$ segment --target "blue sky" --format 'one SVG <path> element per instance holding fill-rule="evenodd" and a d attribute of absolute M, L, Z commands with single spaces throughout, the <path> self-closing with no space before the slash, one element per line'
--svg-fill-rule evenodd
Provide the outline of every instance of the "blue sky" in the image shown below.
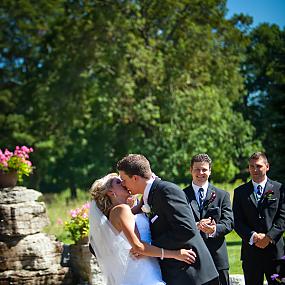
<path fill-rule="evenodd" d="M 227 0 L 227 6 L 229 10 L 228 13 L 228 17 L 231 17 L 235 13 L 242 13 L 247 14 L 253 17 L 254 23 L 253 21 L 254 27 L 260 23 L 265 22 L 272 24 L 274 23 L 279 25 L 281 29 L 285 28 L 285 0 Z"/>

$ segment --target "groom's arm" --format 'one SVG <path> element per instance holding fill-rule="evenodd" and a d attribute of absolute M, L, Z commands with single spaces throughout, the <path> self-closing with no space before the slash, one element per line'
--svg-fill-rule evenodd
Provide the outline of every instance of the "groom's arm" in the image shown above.
<path fill-rule="evenodd" d="M 163 218 L 164 230 L 159 236 L 152 240 L 152 244 L 162 247 L 172 249 L 187 248 L 187 242 L 194 236 L 197 229 L 196 225 L 192 211 L 187 202 L 185 194 L 179 187 L 171 184 L 170 186 L 159 189 L 156 193 L 156 202 L 158 213 L 159 218 Z"/>

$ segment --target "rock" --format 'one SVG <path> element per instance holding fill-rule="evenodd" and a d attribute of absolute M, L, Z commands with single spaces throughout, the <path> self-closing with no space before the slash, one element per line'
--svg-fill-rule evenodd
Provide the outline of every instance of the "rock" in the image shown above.
<path fill-rule="evenodd" d="M 56 264 L 60 264 L 61 257 L 62 247 L 60 243 L 55 241 L 55 239 L 43 233 L 37 233 L 39 234 L 29 235 L 22 238 L 14 238 L 9 241 L 5 242 L 0 242 L 0 271 L 11 270 L 42 270 L 49 269 L 52 265 Z"/>
<path fill-rule="evenodd" d="M 34 190 L 15 186 L 17 187 L 0 189 L 0 285 L 9 285 L 17 284 L 34 285 L 44 285 L 55 284 L 68 285 L 73 283 L 71 272 L 69 268 L 61 266 L 61 256 L 63 249 L 62 244 L 54 239 L 55 237 L 40 232 L 49 222 L 44 202 L 38 201 L 42 195 L 40 192 Z"/>
<path fill-rule="evenodd" d="M 48 285 L 63 284 L 67 285 L 68 284 L 72 284 L 72 277 L 69 272 L 68 268 L 61 267 L 59 264 L 54 264 L 47 270 L 39 270 L 35 271 L 25 270 L 21 270 L 13 271 L 15 270 L 0 272 L 0 284 L 3 285 Z"/>
<path fill-rule="evenodd" d="M 0 204 L 0 240 L 2 236 L 12 237 L 10 236 L 21 236 L 38 233 L 46 226 L 50 223 L 47 215 L 45 206 L 44 202 L 30 201 L 32 202 L 23 202 L 15 204 Z"/>
<path fill-rule="evenodd" d="M 234 274 L 236 275 L 230 275 L 230 285 L 245 285 L 244 280 L 244 276 L 239 274 Z"/>
<path fill-rule="evenodd" d="M 4 188 L 0 189 L 0 205 L 3 204 L 14 204 L 26 202 L 37 201 L 42 197 L 42 193 L 39 192 L 32 189 L 27 189 L 29 188 L 18 186 L 16 186 L 12 188 Z"/>

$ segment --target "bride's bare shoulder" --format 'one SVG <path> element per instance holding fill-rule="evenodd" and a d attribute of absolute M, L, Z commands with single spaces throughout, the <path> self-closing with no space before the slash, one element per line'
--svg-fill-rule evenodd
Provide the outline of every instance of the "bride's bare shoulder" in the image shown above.
<path fill-rule="evenodd" d="M 112 208 L 112 210 L 110 212 L 110 219 L 116 219 L 114 220 L 120 219 L 124 216 L 133 216 L 131 209 L 128 205 L 124 204 L 120 204 Z"/>

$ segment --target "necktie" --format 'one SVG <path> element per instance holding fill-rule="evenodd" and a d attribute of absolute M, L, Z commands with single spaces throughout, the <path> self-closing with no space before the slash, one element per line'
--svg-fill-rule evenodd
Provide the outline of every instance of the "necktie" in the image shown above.
<path fill-rule="evenodd" d="M 203 207 L 203 203 L 204 189 L 203 188 L 199 188 L 198 192 L 199 196 L 199 207 L 200 211 L 201 211 Z"/>
<path fill-rule="evenodd" d="M 257 187 L 256 197 L 257 195 L 257 200 L 258 202 L 261 198 L 262 194 L 262 187 L 263 186 L 259 185 Z"/>

